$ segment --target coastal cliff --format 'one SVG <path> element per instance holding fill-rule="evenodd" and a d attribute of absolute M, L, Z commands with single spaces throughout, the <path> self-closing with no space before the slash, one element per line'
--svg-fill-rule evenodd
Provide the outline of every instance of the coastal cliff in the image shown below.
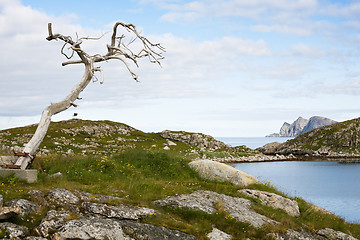
<path fill-rule="evenodd" d="M 258 149 L 262 152 L 268 154 L 277 154 L 286 155 L 290 154 L 304 156 L 352 157 L 360 156 L 359 148 L 360 146 L 360 118 L 355 119 L 324 126 L 302 134 L 293 139 L 281 144 L 270 144 Z"/>
<path fill-rule="evenodd" d="M 295 137 L 303 133 L 305 133 L 317 128 L 324 126 L 329 125 L 336 123 L 337 122 L 328 118 L 317 116 L 313 116 L 308 120 L 301 117 L 300 117 L 292 123 L 290 124 L 286 122 L 284 123 L 280 129 L 279 133 L 275 133 L 265 136 L 268 137 Z"/>

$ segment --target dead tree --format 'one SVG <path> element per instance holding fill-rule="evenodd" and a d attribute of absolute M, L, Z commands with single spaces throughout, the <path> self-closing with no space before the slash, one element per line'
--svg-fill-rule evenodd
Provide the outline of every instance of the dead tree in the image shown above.
<path fill-rule="evenodd" d="M 71 37 L 60 34 L 53 34 L 51 22 L 48 25 L 48 31 L 49 35 L 46 39 L 49 41 L 55 40 L 59 40 L 64 42 L 61 52 L 68 60 L 62 63 L 63 66 L 74 64 L 83 64 L 85 68 L 84 74 L 80 82 L 74 86 L 69 95 L 63 101 L 52 104 L 45 108 L 42 115 L 36 131 L 31 139 L 24 147 L 22 153 L 15 153 L 19 157 L 14 165 L 22 169 L 29 167 L 39 146 L 43 140 L 46 134 L 51 121 L 52 116 L 65 110 L 72 106 L 76 107 L 75 101 L 79 99 L 79 95 L 87 86 L 92 80 L 97 81 L 96 72 L 100 72 L 100 83 L 104 82 L 103 72 L 100 67 L 95 66 L 96 63 L 112 60 L 118 60 L 123 63 L 135 81 L 139 81 L 137 75 L 131 70 L 129 62 L 131 62 L 138 67 L 138 59 L 143 58 L 148 58 L 150 62 L 160 64 L 159 60 L 163 59 L 162 53 L 166 50 L 159 44 L 154 44 L 140 34 L 134 25 L 130 24 L 125 24 L 121 22 L 116 22 L 113 27 L 110 44 L 107 45 L 107 53 L 103 55 L 98 54 L 90 55 L 81 48 L 82 41 L 91 40 L 97 40 L 100 38 L 93 38 L 85 37 L 74 40 Z M 125 34 L 118 36 L 118 28 L 122 28 L 135 37 L 125 44 Z M 136 53 L 130 49 L 130 45 L 135 42 L 141 43 L 140 51 Z M 70 54 L 65 52 L 67 47 L 70 51 Z M 78 59 L 74 59 L 77 54 Z"/>

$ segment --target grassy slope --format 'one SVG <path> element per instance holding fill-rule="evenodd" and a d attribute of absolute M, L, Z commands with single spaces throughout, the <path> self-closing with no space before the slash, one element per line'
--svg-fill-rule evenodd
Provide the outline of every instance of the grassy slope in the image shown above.
<path fill-rule="evenodd" d="M 74 119 L 70 120 L 57 122 L 52 122 L 44 139 L 38 150 L 39 153 L 63 154 L 70 152 L 76 154 L 94 154 L 99 155 L 121 153 L 124 149 L 135 148 L 140 148 L 148 150 L 161 150 L 168 144 L 167 140 L 161 137 L 161 133 L 146 133 L 124 124 L 110 121 L 91 121 L 85 120 Z M 235 156 L 244 156 L 254 154 L 254 151 L 244 146 L 237 147 L 232 151 L 225 149 L 220 149 L 213 151 L 201 150 L 188 144 L 173 140 L 177 144 L 168 146 L 171 150 L 187 154 L 196 153 L 201 155 L 205 154 L 210 157 L 220 157 L 232 155 Z M 29 141 L 36 129 L 35 125 L 28 126 L 10 129 L 0 131 L 0 145 L 9 147 L 14 146 L 22 146 Z M 185 134 L 192 134 L 194 133 L 181 132 Z"/>
<path fill-rule="evenodd" d="M 116 155 L 92 157 L 76 156 L 69 157 L 59 156 L 48 156 L 40 158 L 41 164 L 45 170 L 45 174 L 40 174 L 38 182 L 31 184 L 24 183 L 12 177 L 0 180 L 0 192 L 6 200 L 17 198 L 25 198 L 29 199 L 28 190 L 34 189 L 46 191 L 56 187 L 63 187 L 72 190 L 77 189 L 93 193 L 108 194 L 120 197 L 120 200 L 112 200 L 109 204 L 125 203 L 137 206 L 144 206 L 156 209 L 162 214 L 142 219 L 143 222 L 164 226 L 173 229 L 177 229 L 194 235 L 200 239 L 205 239 L 206 234 L 210 232 L 214 226 L 232 235 L 237 239 L 243 239 L 247 237 L 254 239 L 264 239 L 268 232 L 281 232 L 289 229 L 313 231 L 327 227 L 349 233 L 356 237 L 360 238 L 360 225 L 346 223 L 342 219 L 332 216 L 320 214 L 312 209 L 310 205 L 300 199 L 296 199 L 300 205 L 301 217 L 297 218 L 289 216 L 285 212 L 262 206 L 257 200 L 252 199 L 256 211 L 280 222 L 279 226 L 267 226 L 261 229 L 255 229 L 247 224 L 238 222 L 230 218 L 219 204 L 217 213 L 211 215 L 200 212 L 183 209 L 163 208 L 155 206 L 152 202 L 170 195 L 186 193 L 201 189 L 214 191 L 233 196 L 242 196 L 236 192 L 240 187 L 227 183 L 222 183 L 202 180 L 195 172 L 188 167 L 189 158 L 175 152 L 163 151 L 148 151 L 136 149 L 132 149 Z M 45 215 L 45 211 L 41 214 L 28 216 L 24 219 L 16 218 L 12 219 L 13 222 L 26 225 L 32 229 L 38 225 L 41 218 Z M 268 184 L 258 184 L 249 187 L 256 189 L 279 193 L 275 188 Z M 52 174 L 60 171 L 64 175 L 60 178 L 47 178 L 47 174 Z"/>
<path fill-rule="evenodd" d="M 167 141 L 157 133 L 145 133 L 122 124 L 105 121 L 96 122 L 79 120 L 72 120 L 52 124 L 41 148 L 53 151 L 58 154 L 39 156 L 40 163 L 46 172 L 39 175 L 39 180 L 33 184 L 24 183 L 13 177 L 0 179 L 0 192 L 4 197 L 4 201 L 16 198 L 23 198 L 30 199 L 29 190 L 34 189 L 46 191 L 56 187 L 63 187 L 72 190 L 76 189 L 94 193 L 115 195 L 121 200 L 112 201 L 108 204 L 124 203 L 139 206 L 144 206 L 156 209 L 162 214 L 145 218 L 143 222 L 164 226 L 173 229 L 177 229 L 194 235 L 200 239 L 205 239 L 206 234 L 210 232 L 213 226 L 234 236 L 234 239 L 243 239 L 247 237 L 254 239 L 265 239 L 266 234 L 270 232 L 282 232 L 289 229 L 313 231 L 327 227 L 348 233 L 360 239 L 360 225 L 346 223 L 342 219 L 332 216 L 320 214 L 312 209 L 310 205 L 300 199 L 296 199 L 300 205 L 301 217 L 297 218 L 291 217 L 284 212 L 263 206 L 257 200 L 252 199 L 256 211 L 280 222 L 279 226 L 268 226 L 261 229 L 255 229 L 247 224 L 238 222 L 231 218 L 222 210 L 222 206 L 218 205 L 218 213 L 209 215 L 201 212 L 183 209 L 161 208 L 154 206 L 153 201 L 175 194 L 189 193 L 200 189 L 213 191 L 233 196 L 242 196 L 236 192 L 241 188 L 228 183 L 222 183 L 202 180 L 187 164 L 194 156 L 192 152 L 204 153 L 188 145 L 178 142 L 176 146 L 170 146 L 172 150 L 168 151 L 161 150 Z M 12 145 L 19 145 L 30 138 L 35 126 L 0 131 L 1 144 Z M 43 213 L 28 216 L 24 218 L 14 218 L 10 220 L 25 225 L 32 229 L 38 225 L 42 217 L 46 214 L 46 209 Z M 255 189 L 279 193 L 275 188 L 268 184 L 258 184 L 249 187 Z M 59 178 L 47 178 L 47 175 L 62 171 L 63 176 Z M 100 131 L 96 132 L 86 127 L 98 125 Z M 205 153 L 211 155 L 222 155 L 227 153 L 221 150 L 219 152 Z M 75 153 L 66 156 L 59 154 L 71 150 Z M 87 154 L 93 150 L 99 155 Z M 124 151 L 124 145 L 132 147 Z M 80 154 L 83 150 L 87 151 L 85 156 Z M 70 133 L 62 129 L 73 129 Z M 82 144 L 91 147 L 81 148 Z M 119 129 L 128 129 L 125 132 Z M 119 138 L 123 140 L 114 140 Z"/>

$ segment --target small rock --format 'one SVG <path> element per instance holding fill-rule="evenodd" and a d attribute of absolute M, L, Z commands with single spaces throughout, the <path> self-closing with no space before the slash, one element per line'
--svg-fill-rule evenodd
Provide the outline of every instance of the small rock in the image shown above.
<path fill-rule="evenodd" d="M 166 146 L 162 149 L 165 150 L 170 150 L 170 147 L 168 146 Z"/>
<path fill-rule="evenodd" d="M 17 225 L 13 223 L 7 222 L 2 222 L 4 223 L 0 223 L 0 230 L 5 230 L 10 234 L 5 238 L 12 239 L 23 239 L 26 235 L 28 231 L 28 230 L 26 227 Z"/>
<path fill-rule="evenodd" d="M 23 216 L 28 214 L 37 212 L 40 210 L 40 206 L 37 204 L 31 201 L 24 199 L 14 199 L 10 201 L 9 200 L 10 206 L 10 208 L 20 208 L 20 210 L 19 215 Z"/>
<path fill-rule="evenodd" d="M 177 144 L 169 140 L 167 140 L 167 144 L 170 146 L 176 146 Z"/>
<path fill-rule="evenodd" d="M 198 172 L 201 177 L 205 179 L 213 180 L 218 181 L 229 181 L 235 185 L 242 186 L 246 186 L 250 184 L 257 183 L 258 181 L 256 178 L 246 173 L 236 169 L 233 167 L 226 164 L 209 160 L 197 160 L 189 163 L 189 166 L 197 172 Z"/>
<path fill-rule="evenodd" d="M 216 228 L 213 228 L 212 232 L 207 235 L 207 239 L 208 238 L 211 240 L 231 240 L 232 238 L 232 236 Z"/>
<path fill-rule="evenodd" d="M 3 206 L 3 197 L 0 193 L 0 210 Z"/>
<path fill-rule="evenodd" d="M 309 204 L 311 205 L 311 209 L 313 209 L 315 211 L 319 212 L 323 214 L 331 215 L 335 215 L 333 213 L 328 210 L 313 204 Z"/>
<path fill-rule="evenodd" d="M 18 206 L 14 206 L 16 207 L 4 207 L 0 209 L 0 220 L 2 220 L 10 218 L 16 215 L 19 215 L 21 212 L 21 208 Z"/>
<path fill-rule="evenodd" d="M 87 214 L 95 215 L 104 217 L 108 218 L 125 219 L 136 220 L 140 219 L 145 216 L 153 215 L 157 212 L 155 210 L 148 208 L 137 208 L 130 206 L 123 205 L 115 206 L 109 206 L 105 204 L 101 204 L 89 202 L 83 202 L 82 207 Z"/>
<path fill-rule="evenodd" d="M 281 209 L 288 213 L 290 215 L 295 217 L 299 217 L 300 215 L 298 204 L 296 201 L 289 199 L 273 193 L 270 193 L 262 191 L 253 190 L 247 189 L 242 189 L 244 190 L 239 190 L 238 192 L 247 196 L 259 199 L 263 205 L 272 207 L 276 209 Z"/>
<path fill-rule="evenodd" d="M 53 178 L 62 177 L 63 174 L 61 172 L 57 172 L 57 173 L 52 174 L 47 177 L 49 178 Z"/>
<path fill-rule="evenodd" d="M 128 239 L 123 232 L 120 224 L 116 221 L 109 219 L 75 219 L 77 220 L 72 220 L 68 222 L 62 227 L 61 227 L 59 231 L 53 235 L 53 240 L 78 239 L 86 239 L 109 240 L 121 240 Z"/>
<path fill-rule="evenodd" d="M 74 205 L 79 203 L 79 198 L 69 191 L 63 188 L 56 188 L 49 191 L 47 196 L 48 200 L 56 204 L 61 205 Z"/>

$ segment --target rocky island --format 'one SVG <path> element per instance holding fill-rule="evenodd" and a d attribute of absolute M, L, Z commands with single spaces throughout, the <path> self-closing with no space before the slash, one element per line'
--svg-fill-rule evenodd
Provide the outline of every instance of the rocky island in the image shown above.
<path fill-rule="evenodd" d="M 295 137 L 303 133 L 305 133 L 317 128 L 324 126 L 329 125 L 336 123 L 337 122 L 328 118 L 318 116 L 314 116 L 309 119 L 305 119 L 301 117 L 300 117 L 292 123 L 290 124 L 286 122 L 284 123 L 280 129 L 279 133 L 275 133 L 267 135 L 266 137 Z"/>

